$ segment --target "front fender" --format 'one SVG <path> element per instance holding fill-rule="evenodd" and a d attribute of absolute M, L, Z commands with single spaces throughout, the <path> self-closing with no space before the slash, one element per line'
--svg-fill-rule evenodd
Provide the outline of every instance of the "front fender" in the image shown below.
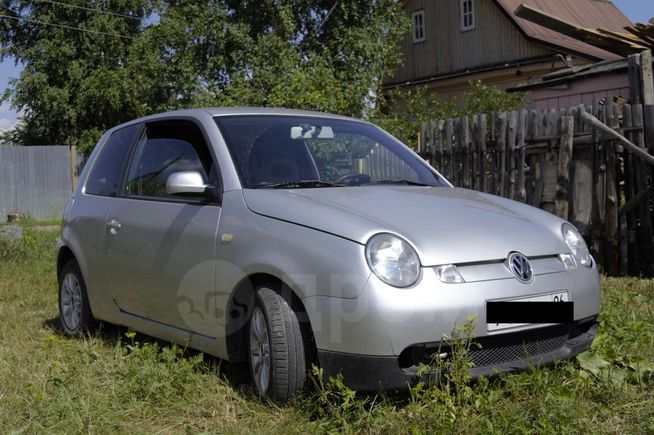
<path fill-rule="evenodd" d="M 338 236 L 291 223 L 259 215 L 246 208 L 239 191 L 225 193 L 216 251 L 216 289 L 219 311 L 225 312 L 232 293 L 244 278 L 257 274 L 266 274 L 276 277 L 290 287 L 300 299 L 319 296 L 353 299 L 360 295 L 371 272 L 366 263 L 363 245 Z M 226 244 L 221 235 L 229 235 L 231 240 Z"/>

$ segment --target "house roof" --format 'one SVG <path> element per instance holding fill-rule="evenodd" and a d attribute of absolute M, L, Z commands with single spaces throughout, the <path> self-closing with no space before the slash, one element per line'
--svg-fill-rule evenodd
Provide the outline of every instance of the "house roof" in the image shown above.
<path fill-rule="evenodd" d="M 562 34 L 516 16 L 515 11 L 522 3 L 539 9 L 549 14 L 583 27 L 594 29 L 599 28 L 620 32 L 624 32 L 624 26 L 632 26 L 630 21 L 610 0 L 493 0 L 527 38 L 542 44 L 549 45 L 567 52 L 596 60 L 618 60 L 620 56 L 566 36 Z"/>

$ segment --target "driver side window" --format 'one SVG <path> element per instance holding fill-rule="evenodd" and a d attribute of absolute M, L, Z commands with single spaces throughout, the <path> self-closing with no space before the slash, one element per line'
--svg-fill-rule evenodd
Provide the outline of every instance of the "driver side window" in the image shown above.
<path fill-rule="evenodd" d="M 169 176 L 176 172 L 194 171 L 201 174 L 205 184 L 212 184 L 216 175 L 212 158 L 201 131 L 197 125 L 190 121 L 162 121 L 147 124 L 144 134 L 137 146 L 130 168 L 126 185 L 126 195 L 131 196 L 153 198 L 180 199 L 179 196 L 167 195 L 166 184 Z"/>

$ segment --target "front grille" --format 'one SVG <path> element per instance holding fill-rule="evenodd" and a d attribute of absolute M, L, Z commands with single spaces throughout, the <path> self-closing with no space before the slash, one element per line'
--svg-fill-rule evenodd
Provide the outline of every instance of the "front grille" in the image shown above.
<path fill-rule="evenodd" d="M 592 322 L 586 324 L 558 325 L 524 331 L 503 333 L 474 340 L 469 349 L 469 356 L 475 367 L 495 366 L 516 361 L 527 361 L 531 360 L 537 363 L 538 358 L 533 358 L 559 351 L 568 340 L 588 330 Z M 398 361 L 401 368 L 406 369 L 422 364 L 431 364 L 435 354 L 448 354 L 451 348 L 445 343 L 428 343 L 408 347 L 400 355 Z"/>
<path fill-rule="evenodd" d="M 569 336 L 568 331 L 549 331 L 546 334 L 540 333 L 529 335 L 512 340 L 502 340 L 498 343 L 492 343 L 493 340 L 487 340 L 486 346 L 480 342 L 481 348 L 474 346 L 470 349 L 469 353 L 471 360 L 476 367 L 491 366 L 519 360 L 528 360 L 538 356 L 558 351 L 566 342 Z"/>

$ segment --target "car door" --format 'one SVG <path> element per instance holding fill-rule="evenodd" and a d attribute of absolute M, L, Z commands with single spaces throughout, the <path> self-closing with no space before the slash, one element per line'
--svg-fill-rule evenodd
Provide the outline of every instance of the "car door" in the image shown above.
<path fill-rule="evenodd" d="M 201 129 L 195 122 L 187 120 L 166 120 L 147 123 L 142 136 L 135 147 L 123 185 L 122 194 L 114 201 L 107 217 L 108 245 L 107 265 L 109 270 L 114 301 L 122 312 L 161 324 L 212 337 L 215 336 L 214 299 L 214 244 L 221 211 L 220 205 L 201 196 L 176 196 L 165 193 L 168 176 L 176 172 L 195 171 L 201 174 L 206 184 L 219 186 L 220 180 L 216 161 Z"/>

